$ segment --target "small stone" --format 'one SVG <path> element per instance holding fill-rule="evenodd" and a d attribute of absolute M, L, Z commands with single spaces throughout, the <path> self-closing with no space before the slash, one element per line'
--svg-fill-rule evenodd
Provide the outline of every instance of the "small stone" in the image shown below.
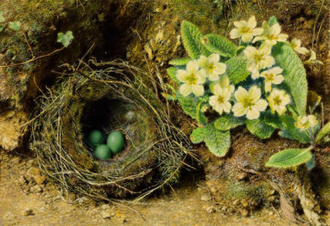
<path fill-rule="evenodd" d="M 241 173 L 237 175 L 237 180 L 242 181 L 242 180 L 246 180 L 248 178 L 248 174 L 244 172 Z"/>
<path fill-rule="evenodd" d="M 106 210 L 110 209 L 110 206 L 107 204 L 103 204 L 101 207 L 102 210 Z"/>
<path fill-rule="evenodd" d="M 216 211 L 214 206 L 208 206 L 206 209 L 207 212 L 210 213 L 214 213 Z"/>
<path fill-rule="evenodd" d="M 113 216 L 110 212 L 109 210 L 103 210 L 102 212 L 101 210 L 101 215 L 103 219 L 109 219 Z"/>
<path fill-rule="evenodd" d="M 32 209 L 28 208 L 26 208 L 26 209 L 22 211 L 22 215 L 25 216 L 30 216 L 35 215 Z"/>
<path fill-rule="evenodd" d="M 210 201 L 211 199 L 211 198 L 210 194 L 204 194 L 201 196 L 201 200 L 204 201 Z"/>
<path fill-rule="evenodd" d="M 6 220 L 10 220 L 8 221 L 13 220 L 14 220 L 16 216 L 10 212 L 8 212 L 4 214 L 3 219 Z"/>
<path fill-rule="evenodd" d="M 43 175 L 42 174 L 39 168 L 35 167 L 32 167 L 27 170 L 26 174 L 32 178 L 37 185 L 39 185 L 43 183 L 45 181 L 46 177 Z"/>
<path fill-rule="evenodd" d="M 42 192 L 42 188 L 38 185 L 36 185 L 30 188 L 30 192 L 35 193 L 41 193 Z"/>

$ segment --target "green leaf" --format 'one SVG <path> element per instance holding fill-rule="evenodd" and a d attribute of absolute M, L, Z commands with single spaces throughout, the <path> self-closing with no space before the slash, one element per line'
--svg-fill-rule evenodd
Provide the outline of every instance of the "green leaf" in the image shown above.
<path fill-rule="evenodd" d="M 237 46 L 233 43 L 227 39 L 221 36 L 213 34 L 209 34 L 205 36 L 204 36 L 202 40 L 204 45 L 210 52 L 219 54 L 221 56 L 225 57 L 229 57 L 234 56 L 235 52 L 236 52 Z"/>
<path fill-rule="evenodd" d="M 294 122 L 295 124 L 295 120 L 292 117 L 288 116 L 282 116 L 280 117 L 282 121 L 284 126 L 282 131 L 279 132 L 279 135 L 285 138 L 286 138 L 299 141 L 300 143 L 304 143 L 305 144 L 310 143 L 310 138 L 307 134 L 306 131 L 303 131 L 295 127 Z"/>
<path fill-rule="evenodd" d="M 0 26 L 0 33 L 4 28 L 4 26 Z"/>
<path fill-rule="evenodd" d="M 189 58 L 176 58 L 178 59 L 173 59 L 169 61 L 169 63 L 170 65 L 181 66 L 185 65 L 190 61 L 192 60 Z"/>
<path fill-rule="evenodd" d="M 198 102 L 198 99 L 194 97 L 190 96 L 185 97 L 178 92 L 177 93 L 177 98 L 181 106 L 185 113 L 189 115 L 191 118 L 196 119 L 196 115 Z"/>
<path fill-rule="evenodd" d="M 245 122 L 245 120 L 241 117 L 239 117 L 239 118 L 232 115 L 225 115 L 221 117 L 214 122 L 214 125 L 216 129 L 226 131 L 224 130 L 229 130 L 236 127 L 244 124 Z"/>
<path fill-rule="evenodd" d="M 248 130 L 254 135 L 262 139 L 265 139 L 271 137 L 271 136 L 275 130 L 275 128 L 267 124 L 261 119 L 256 119 L 254 120 L 247 120 L 246 123 Z"/>
<path fill-rule="evenodd" d="M 201 41 L 203 35 L 200 31 L 198 27 L 189 22 L 185 21 L 182 21 L 181 26 L 181 31 L 183 44 L 188 54 L 192 59 L 196 59 L 200 57 L 200 55 L 203 55 L 208 56 L 210 53 L 203 45 Z"/>
<path fill-rule="evenodd" d="M 6 21 L 4 17 L 3 18 L 3 13 L 4 12 L 0 11 L 0 23 L 2 23 Z"/>
<path fill-rule="evenodd" d="M 263 117 L 263 120 L 266 124 L 271 126 L 276 129 L 281 128 L 283 129 L 285 126 L 283 122 L 281 120 L 277 113 L 273 114 L 269 111 L 265 112 L 265 113 Z"/>
<path fill-rule="evenodd" d="M 245 57 L 243 56 L 234 56 L 224 63 L 227 65 L 227 74 L 231 83 L 236 84 L 240 82 L 245 80 L 250 74 L 250 72 L 246 70 L 247 61 Z"/>
<path fill-rule="evenodd" d="M 201 110 L 203 104 L 208 102 L 208 96 L 203 96 L 205 97 L 199 98 L 199 101 L 196 108 L 196 119 L 199 124 L 205 124 L 207 123 L 207 119 L 204 114 Z"/>
<path fill-rule="evenodd" d="M 330 122 L 328 122 L 325 126 L 321 128 L 321 129 L 318 133 L 315 139 L 315 143 L 318 144 L 319 144 L 319 143 L 326 135 L 330 134 Z"/>
<path fill-rule="evenodd" d="M 272 54 L 274 57 L 278 66 L 283 69 L 282 75 L 285 77 L 284 84 L 291 94 L 296 108 L 299 115 L 305 115 L 306 112 L 307 96 L 308 89 L 307 84 L 306 73 L 305 69 L 301 60 L 294 51 L 288 44 L 284 43 L 279 43 L 273 47 L 273 52 Z"/>
<path fill-rule="evenodd" d="M 173 67 L 169 67 L 171 68 L 167 68 L 167 70 L 166 70 L 168 74 L 172 81 L 178 84 L 181 82 L 177 79 L 176 75 L 177 71 L 177 68 Z"/>
<path fill-rule="evenodd" d="M 19 21 L 15 21 L 13 22 L 9 22 L 9 27 L 10 29 L 15 31 L 19 31 L 21 27 L 21 23 Z"/>
<path fill-rule="evenodd" d="M 311 160 L 313 156 L 311 152 L 310 153 L 311 148 L 307 148 L 309 149 L 288 149 L 281 151 L 270 157 L 270 158 L 266 164 L 267 167 L 286 168 L 297 166 L 306 163 Z"/>
<path fill-rule="evenodd" d="M 268 22 L 269 26 L 273 26 L 273 25 L 278 23 L 278 22 L 275 16 L 273 16 L 269 18 Z"/>
<path fill-rule="evenodd" d="M 61 32 L 59 34 L 58 32 L 57 42 L 62 43 L 62 44 L 64 47 L 68 47 L 71 43 L 71 42 L 74 37 L 72 31 L 67 31 L 65 34 Z"/>
<path fill-rule="evenodd" d="M 221 131 L 216 129 L 213 124 L 208 124 L 207 126 L 200 128 L 195 129 L 191 135 L 190 137 L 193 143 L 199 143 L 203 141 L 204 141 L 210 152 L 219 157 L 221 157 L 225 156 L 228 151 L 230 147 L 230 135 L 229 131 Z"/>

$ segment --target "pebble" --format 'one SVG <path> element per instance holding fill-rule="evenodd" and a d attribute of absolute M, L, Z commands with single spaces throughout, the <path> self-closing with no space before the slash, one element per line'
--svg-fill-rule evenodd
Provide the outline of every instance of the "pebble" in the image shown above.
<path fill-rule="evenodd" d="M 22 213 L 23 216 L 30 216 L 35 215 L 33 210 L 29 208 L 27 208 L 23 210 Z"/>
<path fill-rule="evenodd" d="M 30 188 L 30 192 L 35 193 L 41 193 L 42 192 L 42 188 L 38 185 L 36 185 Z"/>
<path fill-rule="evenodd" d="M 103 210 L 102 212 L 101 210 L 101 215 L 103 219 L 109 219 L 115 215 L 114 213 L 110 213 L 110 211 L 108 210 Z"/>
<path fill-rule="evenodd" d="M 201 196 L 201 200 L 204 201 L 210 201 L 211 199 L 211 198 L 210 194 L 204 194 Z"/>

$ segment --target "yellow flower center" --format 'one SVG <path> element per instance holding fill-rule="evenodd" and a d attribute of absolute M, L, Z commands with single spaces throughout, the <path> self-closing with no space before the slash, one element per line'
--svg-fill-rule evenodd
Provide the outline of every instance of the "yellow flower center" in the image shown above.
<path fill-rule="evenodd" d="M 244 107 L 247 108 L 251 109 L 251 107 L 255 105 L 255 104 L 251 98 L 246 98 L 244 101 Z"/>
<path fill-rule="evenodd" d="M 207 68 L 208 72 L 212 74 L 213 72 L 216 68 L 214 64 L 213 63 L 209 63 L 206 68 Z"/>
<path fill-rule="evenodd" d="M 274 76 L 271 72 L 271 74 L 265 74 L 265 79 L 268 81 L 273 81 L 274 80 Z"/>
<path fill-rule="evenodd" d="M 274 36 L 276 35 L 271 34 L 266 37 L 270 40 L 278 40 L 278 37 Z"/>
<path fill-rule="evenodd" d="M 253 31 L 248 27 L 242 27 L 241 29 L 241 33 L 250 33 Z"/>
<path fill-rule="evenodd" d="M 217 100 L 219 104 L 223 104 L 224 103 L 224 99 L 223 96 L 218 96 Z"/>
<path fill-rule="evenodd" d="M 197 79 L 195 75 L 196 74 L 191 74 L 187 79 L 189 85 L 196 85 L 197 83 Z"/>
<path fill-rule="evenodd" d="M 256 63 L 258 63 L 262 61 L 263 59 L 264 61 L 264 58 L 262 54 L 257 54 L 256 53 L 255 58 Z"/>
<path fill-rule="evenodd" d="M 274 100 L 274 104 L 278 106 L 280 106 L 282 102 L 282 98 L 281 100 L 280 96 L 276 96 L 272 99 Z"/>

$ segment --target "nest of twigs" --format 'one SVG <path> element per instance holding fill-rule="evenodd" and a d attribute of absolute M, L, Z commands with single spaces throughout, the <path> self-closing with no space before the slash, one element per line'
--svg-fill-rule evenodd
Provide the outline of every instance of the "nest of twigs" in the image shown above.
<path fill-rule="evenodd" d="M 57 86 L 49 90 L 38 99 L 39 111 L 32 125 L 32 149 L 36 151 L 40 168 L 52 179 L 61 186 L 62 190 L 87 195 L 96 199 L 131 197 L 143 198 L 158 189 L 176 182 L 179 177 L 182 166 L 186 165 L 185 160 L 190 154 L 189 149 L 189 140 L 184 133 L 174 126 L 169 118 L 169 111 L 167 102 L 159 100 L 162 84 L 147 73 L 122 61 L 116 61 L 104 63 L 96 63 L 93 59 L 87 63 L 81 62 L 65 72 Z M 107 131 L 120 130 L 125 136 L 126 143 L 124 151 L 110 160 L 100 160 L 95 158 L 91 149 L 86 145 L 85 138 L 86 133 L 96 127 Z"/>

